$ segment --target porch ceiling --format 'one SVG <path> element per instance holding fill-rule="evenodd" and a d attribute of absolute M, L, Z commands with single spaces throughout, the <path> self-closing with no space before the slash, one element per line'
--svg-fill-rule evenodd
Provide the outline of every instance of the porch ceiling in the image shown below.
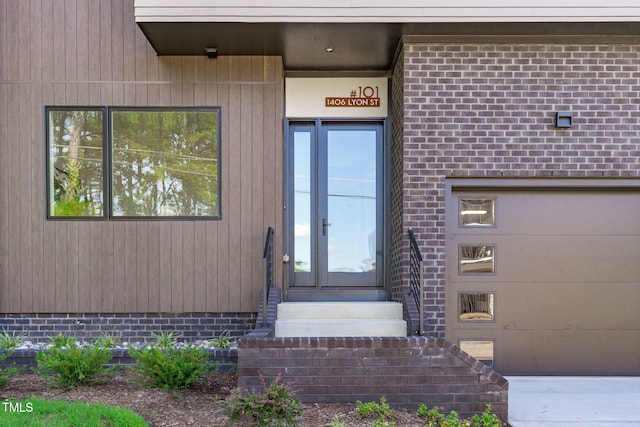
<path fill-rule="evenodd" d="M 584 43 L 640 43 L 640 22 L 504 23 L 356 23 L 317 23 L 235 22 L 214 23 L 210 22 L 137 22 L 158 55 L 205 55 L 205 48 L 216 47 L 219 55 L 277 55 L 283 57 L 285 71 L 368 71 L 384 73 L 391 68 L 397 46 L 402 36 L 408 40 L 426 42 L 453 42 L 526 43 L 530 42 L 563 43 L 579 42 Z M 327 52 L 327 48 L 333 48 L 332 52 Z"/>

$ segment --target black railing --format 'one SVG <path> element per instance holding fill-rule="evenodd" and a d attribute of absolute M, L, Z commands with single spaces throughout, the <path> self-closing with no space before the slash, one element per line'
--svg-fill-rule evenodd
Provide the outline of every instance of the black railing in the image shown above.
<path fill-rule="evenodd" d="M 262 307 L 262 326 L 266 327 L 267 323 L 268 302 L 270 290 L 273 284 L 273 269 L 274 265 L 273 254 L 273 240 L 274 230 L 270 226 L 267 230 L 263 254 L 264 270 L 265 274 L 264 283 Z"/>
<path fill-rule="evenodd" d="M 423 287 L 424 282 L 423 271 L 423 259 L 412 229 L 409 229 L 408 232 L 410 240 L 410 291 L 414 298 L 419 315 L 419 327 L 418 334 L 422 335 L 424 331 L 424 310 Z"/>

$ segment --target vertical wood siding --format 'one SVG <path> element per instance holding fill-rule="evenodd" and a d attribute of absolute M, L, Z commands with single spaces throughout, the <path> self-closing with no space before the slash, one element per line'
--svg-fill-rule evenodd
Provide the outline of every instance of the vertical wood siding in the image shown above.
<path fill-rule="evenodd" d="M 282 169 L 283 74 L 281 57 L 221 57 L 211 60 L 204 56 L 180 57 L 158 57 L 134 21 L 133 0 L 0 0 L 0 311 L 6 313 L 75 312 L 256 312 L 262 281 L 262 245 L 267 226 L 275 226 L 277 257 L 282 255 Z M 44 107 L 48 105 L 143 106 L 221 106 L 221 221 L 70 221 L 45 219 L 45 146 Z M 282 269 L 277 265 L 276 278 L 282 279 Z"/>

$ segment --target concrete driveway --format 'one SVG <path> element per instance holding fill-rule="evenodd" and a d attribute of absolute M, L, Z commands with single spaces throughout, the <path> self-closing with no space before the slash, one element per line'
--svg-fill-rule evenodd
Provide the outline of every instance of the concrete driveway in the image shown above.
<path fill-rule="evenodd" d="M 640 426 L 640 377 L 507 377 L 510 384 L 509 393 L 509 422 L 512 427 L 556 427 L 560 426 L 577 427 L 623 427 Z"/>

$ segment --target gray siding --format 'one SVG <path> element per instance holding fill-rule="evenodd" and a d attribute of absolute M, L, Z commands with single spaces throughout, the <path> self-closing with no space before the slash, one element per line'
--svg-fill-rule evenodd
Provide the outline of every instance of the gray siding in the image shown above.
<path fill-rule="evenodd" d="M 262 245 L 267 226 L 276 227 L 276 257 L 282 256 L 282 171 L 283 71 L 281 57 L 221 57 L 211 60 L 204 56 L 158 57 L 134 22 L 133 0 L 96 1 L 92 0 L 50 1 L 0 0 L 0 311 L 7 313 L 86 312 L 256 312 L 262 279 Z M 55 221 L 45 220 L 45 162 L 44 105 L 177 106 L 221 106 L 222 219 L 218 221 Z M 276 281 L 281 284 L 282 270 L 277 262 Z"/>

